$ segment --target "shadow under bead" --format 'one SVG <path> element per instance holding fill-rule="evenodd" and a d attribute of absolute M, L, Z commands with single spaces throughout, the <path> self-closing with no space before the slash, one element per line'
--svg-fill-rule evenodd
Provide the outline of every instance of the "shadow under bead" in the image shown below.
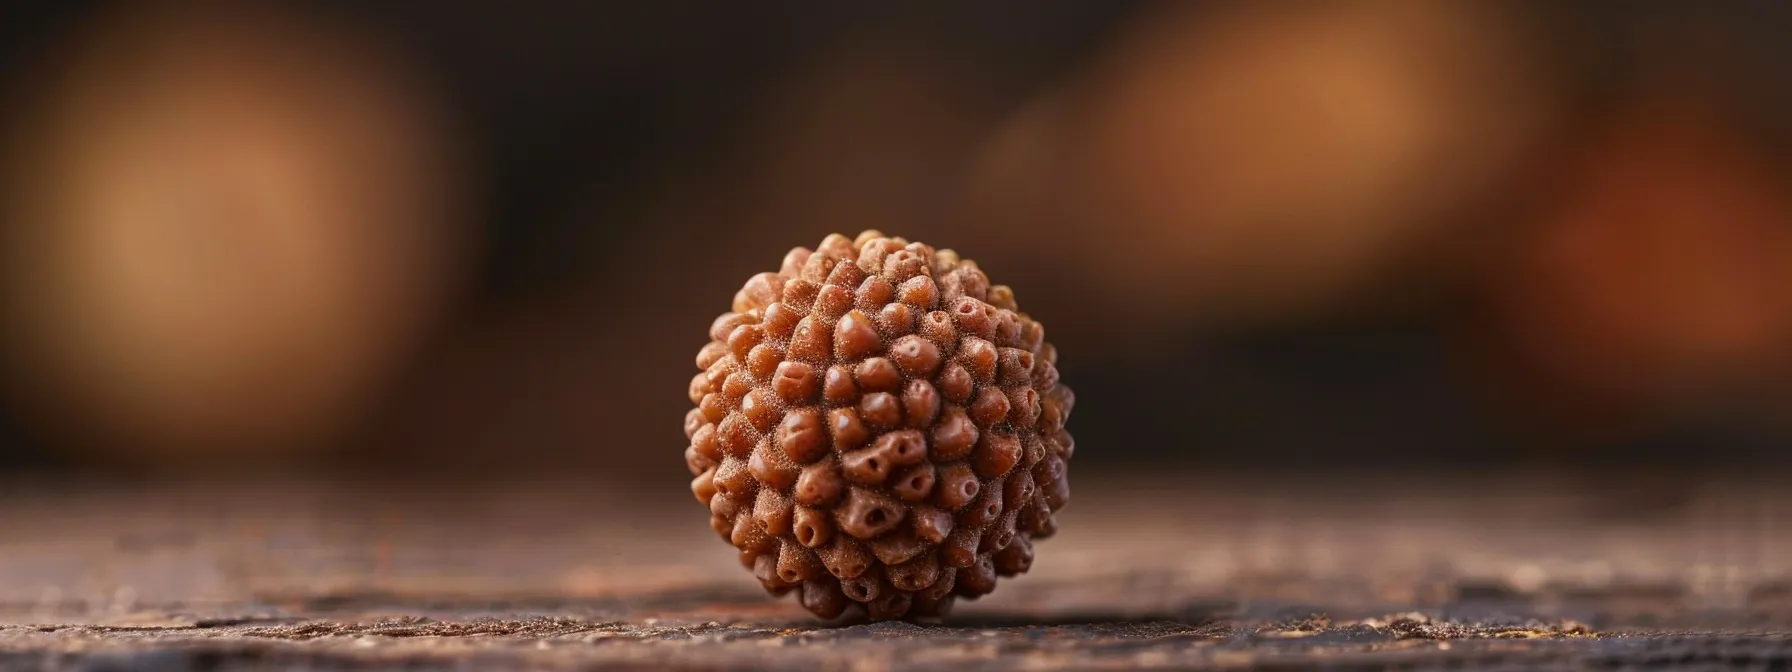
<path fill-rule="evenodd" d="M 1075 446 L 1065 427 L 1075 398 L 1059 379 L 1056 353 L 1039 323 L 1020 311 L 1015 292 L 955 252 L 865 230 L 853 239 L 831 234 L 813 250 L 797 247 L 784 256 L 777 271 L 755 274 L 734 294 L 730 311 L 713 319 L 686 390 L 694 408 L 684 417 L 692 495 L 708 508 L 713 531 L 736 547 L 741 563 L 774 596 L 797 591 L 799 604 L 822 618 L 938 619 L 960 598 L 973 599 L 994 590 L 998 578 L 1026 573 L 1035 559 L 1035 543 L 1056 531 L 1055 513 L 1068 499 L 1066 464 Z"/>

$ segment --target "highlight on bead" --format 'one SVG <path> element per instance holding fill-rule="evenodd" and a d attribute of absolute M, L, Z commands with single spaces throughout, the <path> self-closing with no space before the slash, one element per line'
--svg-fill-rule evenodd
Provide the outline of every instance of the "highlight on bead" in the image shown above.
<path fill-rule="evenodd" d="M 784 256 L 777 271 L 754 274 L 734 293 L 730 310 L 711 321 L 686 390 L 693 407 L 683 418 L 691 493 L 705 507 L 714 533 L 734 547 L 743 566 L 773 595 L 794 594 L 799 604 L 823 619 L 916 620 L 944 617 L 957 599 L 975 599 L 994 590 L 999 578 L 1023 575 L 1035 561 L 1036 543 L 1056 533 L 1055 513 L 1068 502 L 1067 464 L 1076 445 L 1065 427 L 1076 399 L 1057 374 L 1057 354 L 1040 323 L 1019 309 L 1016 293 L 955 252 L 867 230 L 853 239 L 831 234 L 813 249 L 798 246 Z"/>

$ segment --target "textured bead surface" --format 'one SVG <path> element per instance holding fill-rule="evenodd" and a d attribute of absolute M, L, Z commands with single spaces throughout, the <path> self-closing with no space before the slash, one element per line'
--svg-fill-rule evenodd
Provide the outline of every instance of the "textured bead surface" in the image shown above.
<path fill-rule="evenodd" d="M 857 614 L 872 621 L 943 617 L 957 597 L 973 599 L 994 590 L 998 577 L 1024 574 L 1034 562 L 1035 543 L 1056 531 L 1055 513 L 1069 499 L 1066 465 L 1075 445 L 1065 428 L 1075 397 L 1058 379 L 1056 350 L 1044 340 L 1044 328 L 1019 310 L 1013 292 L 955 253 L 866 230 L 853 239 L 831 234 L 814 249 L 793 248 L 777 271 L 753 275 L 734 296 L 731 310 L 712 322 L 687 393 L 695 408 L 684 418 L 692 494 L 709 509 L 711 528 L 737 549 L 741 563 L 774 596 L 795 591 L 801 605 L 825 619 Z"/>

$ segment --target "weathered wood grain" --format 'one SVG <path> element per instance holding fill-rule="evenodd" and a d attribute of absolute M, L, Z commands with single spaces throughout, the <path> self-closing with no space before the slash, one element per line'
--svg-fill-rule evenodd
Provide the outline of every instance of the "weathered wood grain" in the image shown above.
<path fill-rule="evenodd" d="M 124 489 L 12 483 L 0 498 L 0 667 L 71 669 L 355 669 L 381 667 L 508 669 L 576 667 L 738 669 L 791 666 L 863 670 L 931 669 L 1299 668 L 1335 665 L 1530 669 L 1697 665 L 1792 667 L 1792 538 L 1775 521 L 1792 521 L 1792 496 L 1765 485 L 1717 484 L 1688 490 L 1683 506 L 1630 515 L 1631 503 L 1535 481 L 1472 484 L 1173 480 L 1118 473 L 1084 476 L 1058 536 L 1040 544 L 1035 569 L 937 624 L 822 624 L 790 602 L 764 597 L 674 479 L 659 488 L 581 483 L 404 488 L 374 483 L 273 483 Z"/>

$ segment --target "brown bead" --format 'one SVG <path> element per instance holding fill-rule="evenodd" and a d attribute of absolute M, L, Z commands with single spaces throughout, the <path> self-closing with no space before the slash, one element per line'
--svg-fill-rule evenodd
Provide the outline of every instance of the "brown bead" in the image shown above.
<path fill-rule="evenodd" d="M 1051 454 L 1057 455 L 1060 459 L 1068 460 L 1073 457 L 1075 450 L 1075 442 L 1073 437 L 1068 431 L 1060 430 L 1049 438 L 1047 446 Z"/>
<path fill-rule="evenodd" d="M 1044 442 L 1036 432 L 1029 432 L 1023 431 L 1020 435 L 1022 443 L 1022 466 L 1035 465 L 1047 455 L 1048 451 Z"/>
<path fill-rule="evenodd" d="M 903 563 L 915 557 L 928 549 L 928 545 L 916 537 L 911 529 L 897 529 L 869 541 L 869 545 L 875 557 L 887 567 Z"/>
<path fill-rule="evenodd" d="M 746 361 L 753 347 L 763 342 L 765 336 L 763 328 L 755 324 L 742 324 L 731 331 L 727 341 L 730 353 L 739 361 Z"/>
<path fill-rule="evenodd" d="M 991 482 L 988 487 L 982 488 L 977 500 L 959 512 L 956 525 L 962 529 L 982 529 L 999 519 L 1002 512 L 1002 494 L 999 482 Z"/>
<path fill-rule="evenodd" d="M 1037 492 L 1036 484 L 1030 474 L 1004 479 L 1003 496 L 1003 506 L 1006 511 L 1020 511 L 1028 504 L 1032 502 Z"/>
<path fill-rule="evenodd" d="M 768 380 L 782 360 L 782 355 L 776 347 L 766 343 L 762 343 L 753 347 L 749 352 L 746 359 L 746 371 L 756 380 Z"/>
<path fill-rule="evenodd" d="M 954 594 L 956 574 L 956 569 L 946 566 L 941 562 L 941 567 L 934 583 L 921 591 L 914 593 L 910 613 L 917 616 L 938 618 L 948 615 L 955 600 Z"/>
<path fill-rule="evenodd" d="M 971 463 L 979 477 L 989 479 L 1005 475 L 1019 463 L 1022 453 L 1020 440 L 1011 432 L 1003 431 L 991 431 L 984 433 L 973 451 Z"/>
<path fill-rule="evenodd" d="M 1034 550 L 1031 542 L 1026 536 L 1018 536 L 1007 547 L 992 555 L 994 566 L 999 576 L 1014 576 L 1025 573 L 1030 570 L 1034 557 Z"/>
<path fill-rule="evenodd" d="M 757 577 L 758 572 L 756 567 L 758 558 L 765 554 L 751 549 L 743 549 L 737 548 L 737 561 L 745 568 L 751 572 L 755 572 Z M 726 540 L 731 536 L 732 524 L 730 522 L 729 531 L 722 534 L 724 540 Z"/>
<path fill-rule="evenodd" d="M 1037 353 L 1044 343 L 1044 329 L 1041 323 L 1023 317 L 1021 324 L 1022 330 L 1018 347 L 1030 352 Z M 1036 360 L 1036 365 L 1046 363 L 1043 359 Z"/>
<path fill-rule="evenodd" d="M 913 592 L 926 589 L 938 580 L 940 571 L 937 555 L 931 552 L 918 554 L 909 560 L 886 569 L 886 577 L 892 586 L 899 590 Z"/>
<path fill-rule="evenodd" d="M 940 347 L 943 353 L 951 352 L 955 347 L 958 341 L 958 336 L 954 321 L 949 312 L 936 310 L 923 315 L 917 328 L 917 333 Z"/>
<path fill-rule="evenodd" d="M 962 365 L 976 383 L 981 384 L 993 383 L 998 361 L 997 350 L 993 344 L 981 338 L 967 337 L 961 341 L 955 360 Z"/>
<path fill-rule="evenodd" d="M 776 556 L 768 553 L 755 551 L 750 567 L 755 577 L 760 580 L 768 591 L 776 592 L 788 585 L 777 576 L 776 569 Z"/>
<path fill-rule="evenodd" d="M 890 354 L 896 365 L 900 366 L 903 373 L 913 377 L 924 378 L 932 378 L 942 359 L 937 344 L 920 336 L 912 334 L 901 338 L 891 345 Z"/>
<path fill-rule="evenodd" d="M 752 379 L 745 371 L 735 370 L 727 375 L 721 386 L 721 392 L 724 398 L 736 404 L 749 392 L 754 389 L 754 383 Z"/>
<path fill-rule="evenodd" d="M 798 246 L 791 249 L 785 256 L 780 265 L 779 275 L 787 280 L 799 274 L 803 266 L 811 255 L 812 251 L 805 247 Z"/>
<path fill-rule="evenodd" d="M 1034 495 L 1020 510 L 1017 520 L 1017 529 L 1026 532 L 1030 535 L 1039 535 L 1053 516 L 1049 507 L 1035 490 Z"/>
<path fill-rule="evenodd" d="M 819 548 L 831 539 L 833 528 L 830 518 L 815 508 L 804 506 L 799 506 L 794 508 L 793 521 L 793 538 L 802 545 L 811 548 Z"/>
<path fill-rule="evenodd" d="M 850 263 L 841 263 L 835 265 L 829 274 L 826 284 L 830 286 L 836 286 L 850 289 L 857 288 L 866 277 L 866 273 L 856 264 Z"/>
<path fill-rule="evenodd" d="M 1015 537 L 1016 533 L 1015 525 L 1018 512 L 1012 511 L 1007 511 L 986 529 L 980 546 L 984 551 L 994 553 L 1007 547 Z"/>
<path fill-rule="evenodd" d="M 745 457 L 749 454 L 758 439 L 749 421 L 740 413 L 732 413 L 725 417 L 717 426 L 717 441 L 722 453 L 729 456 Z"/>
<path fill-rule="evenodd" d="M 785 286 L 781 303 L 800 316 L 808 314 L 812 309 L 820 289 L 820 285 L 816 281 L 804 278 L 789 280 Z"/>
<path fill-rule="evenodd" d="M 958 528 L 949 534 L 946 541 L 940 548 L 940 560 L 945 566 L 955 568 L 965 568 L 975 563 L 981 538 L 981 531 L 973 528 Z"/>
<path fill-rule="evenodd" d="M 928 265 L 927 261 L 922 256 L 911 250 L 901 249 L 889 255 L 884 259 L 883 272 L 884 277 L 888 278 L 893 282 L 905 282 L 921 275 Z"/>
<path fill-rule="evenodd" d="M 756 484 L 743 459 L 735 457 L 729 457 L 720 462 L 713 482 L 719 494 L 731 497 L 748 497 L 752 495 Z"/>
<path fill-rule="evenodd" d="M 980 557 L 971 565 L 961 569 L 957 572 L 955 592 L 959 595 L 969 598 L 973 598 L 988 594 L 994 590 L 997 576 L 992 561 L 989 556 L 985 555 Z"/>
<path fill-rule="evenodd" d="M 698 408 L 704 420 L 710 423 L 719 422 L 727 416 L 731 405 L 727 399 L 718 391 L 704 396 L 700 402 Z"/>
<path fill-rule="evenodd" d="M 1062 429 L 1064 422 L 1061 408 L 1055 400 L 1043 399 L 1040 402 L 1040 414 L 1037 420 L 1037 428 L 1042 433 L 1049 434 L 1054 433 Z"/>
<path fill-rule="evenodd" d="M 767 272 L 756 274 L 745 283 L 739 293 L 742 300 L 734 306 L 737 311 L 742 312 L 754 309 L 762 309 L 780 300 L 784 281 L 777 273 Z"/>
<path fill-rule="evenodd" d="M 931 456 L 935 461 L 944 462 L 962 459 L 969 455 L 979 438 L 979 430 L 962 408 L 955 406 L 948 406 L 942 412 L 939 420 L 933 427 Z"/>
<path fill-rule="evenodd" d="M 1011 348 L 1018 348 L 1020 342 L 1021 328 L 1019 316 L 1011 310 L 1003 310 L 998 308 L 995 314 L 994 321 L 995 326 L 993 340 L 998 347 Z M 1031 366 L 1030 361 L 1026 368 L 1030 370 Z"/>
<path fill-rule="evenodd" d="M 827 284 L 822 286 L 818 292 L 815 304 L 810 313 L 812 317 L 818 318 L 825 324 L 832 324 L 837 321 L 850 309 L 854 300 L 850 289 L 834 284 Z"/>
<path fill-rule="evenodd" d="M 790 498 L 778 490 L 770 488 L 761 488 L 757 494 L 752 514 L 755 521 L 766 534 L 776 537 L 784 536 L 790 532 L 793 508 L 793 503 Z"/>
<path fill-rule="evenodd" d="M 835 448 L 842 450 L 852 449 L 864 444 L 870 438 L 870 431 L 861 420 L 854 408 L 837 408 L 829 411 L 829 425 L 834 441 Z"/>
<path fill-rule="evenodd" d="M 883 244 L 886 239 L 880 235 L 869 237 L 863 234 L 854 242 L 858 252 L 854 258 L 857 266 L 866 273 L 881 273 L 883 265 L 883 258 L 889 253 L 889 249 Z M 877 233 L 869 230 L 865 234 Z"/>
<path fill-rule="evenodd" d="M 774 393 L 765 388 L 756 388 L 744 396 L 740 405 L 741 413 L 758 433 L 763 434 L 771 432 L 780 420 L 783 413 L 782 407 L 776 402 Z"/>
<path fill-rule="evenodd" d="M 932 309 L 938 302 L 938 289 L 932 278 L 925 276 L 915 276 L 903 282 L 897 290 L 895 295 L 898 301 L 917 310 L 927 311 Z"/>
<path fill-rule="evenodd" d="M 961 286 L 964 296 L 983 301 L 987 300 L 990 283 L 986 275 L 972 264 L 965 263 L 955 272 L 961 279 Z"/>
<path fill-rule="evenodd" d="M 908 468 L 897 475 L 891 488 L 899 498 L 907 502 L 924 502 L 931 496 L 935 482 L 935 467 L 931 464 L 923 463 Z"/>
<path fill-rule="evenodd" d="M 691 481 L 691 487 L 693 494 L 699 502 L 707 506 L 716 494 L 713 482 L 714 470 L 713 467 L 701 473 Z"/>
<path fill-rule="evenodd" d="M 707 418 L 705 418 L 701 408 L 694 408 L 687 412 L 685 419 L 685 435 L 689 438 L 694 437 L 697 431 L 702 427 L 709 424 Z"/>
<path fill-rule="evenodd" d="M 688 390 L 690 400 L 693 404 L 697 404 L 702 400 L 703 396 L 713 391 L 708 381 L 707 375 L 703 371 L 695 374 L 689 385 Z"/>
<path fill-rule="evenodd" d="M 701 348 L 696 359 L 697 368 L 701 370 L 707 370 L 717 361 L 729 354 L 727 344 L 717 341 L 712 341 Z"/>
<path fill-rule="evenodd" d="M 788 354 L 791 359 L 820 364 L 830 361 L 832 350 L 832 330 L 812 316 L 801 319 L 794 329 L 788 349 Z"/>
<path fill-rule="evenodd" d="M 986 340 L 994 336 L 994 325 L 989 312 L 985 309 L 987 305 L 975 299 L 967 297 L 960 297 L 951 303 L 947 311 L 951 316 L 958 333 L 968 337 L 975 336 Z"/>
<path fill-rule="evenodd" d="M 820 561 L 812 551 L 802 546 L 787 543 L 780 546 L 776 566 L 778 577 L 785 582 L 793 584 L 803 583 L 814 579 L 825 573 L 825 569 Z"/>
<path fill-rule="evenodd" d="M 856 307 L 868 314 L 873 314 L 892 301 L 896 294 L 896 289 L 891 282 L 881 277 L 869 277 L 860 284 L 856 296 Z"/>
<path fill-rule="evenodd" d="M 727 377 L 739 368 L 737 360 L 729 353 L 711 365 L 712 366 L 704 371 L 713 390 L 720 391 Z"/>
<path fill-rule="evenodd" d="M 997 579 L 1030 569 L 1035 543 L 1057 531 L 1055 512 L 1069 497 L 1064 465 L 1075 449 L 1066 427 L 1076 398 L 1059 379 L 1056 353 L 1041 324 L 1022 312 L 1011 287 L 991 284 L 981 268 L 958 253 L 867 230 L 852 238 L 830 234 L 814 250 L 791 248 L 774 273 L 755 274 L 735 292 L 731 310 L 713 320 L 686 391 L 694 407 L 685 415 L 685 460 L 693 497 L 707 506 L 712 530 L 737 548 L 737 558 L 772 595 L 799 590 L 801 604 L 824 619 L 846 616 L 856 602 L 869 619 L 936 619 L 949 611 L 957 597 L 987 594 Z"/>
<path fill-rule="evenodd" d="M 708 502 L 711 514 L 727 519 L 728 526 L 721 531 L 725 534 L 732 526 L 734 519 L 746 509 L 750 508 L 751 500 L 743 496 L 728 495 L 718 491 Z M 714 478 L 710 486 L 714 487 Z"/>
<path fill-rule="evenodd" d="M 764 308 L 761 325 L 768 339 L 781 343 L 787 342 L 803 314 L 782 303 L 775 303 Z"/>
<path fill-rule="evenodd" d="M 852 604 L 840 590 L 838 581 L 828 577 L 811 580 L 804 583 L 801 590 L 800 601 L 802 606 L 823 619 L 831 619 L 839 617 Z"/>
<path fill-rule="evenodd" d="M 806 362 L 787 361 L 779 363 L 770 380 L 770 387 L 781 401 L 787 405 L 800 405 L 813 401 L 821 388 L 821 377 L 816 371 L 814 366 Z"/>
<path fill-rule="evenodd" d="M 713 320 L 708 334 L 713 341 L 719 341 L 726 344 L 732 332 L 739 326 L 753 323 L 753 317 L 737 312 L 728 312 L 720 315 Z"/>
<path fill-rule="evenodd" d="M 1075 394 L 1066 386 L 1059 384 L 1049 389 L 1045 394 L 1047 398 L 1055 400 L 1059 404 L 1067 422 L 1074 408 L 1075 402 Z"/>
<path fill-rule="evenodd" d="M 991 285 L 988 290 L 987 302 L 999 309 L 1014 311 L 1018 310 L 1012 289 L 1005 285 Z"/>
<path fill-rule="evenodd" d="M 879 597 L 882 592 L 882 583 L 877 571 L 868 571 L 860 575 L 852 578 L 842 578 L 840 582 L 842 590 L 846 597 L 856 602 L 867 603 Z"/>
<path fill-rule="evenodd" d="M 974 501 L 981 491 L 982 485 L 969 466 L 963 463 L 954 463 L 937 467 L 938 474 L 936 486 L 935 503 L 946 510 L 955 511 Z"/>
<path fill-rule="evenodd" d="M 781 490 L 787 490 L 795 484 L 800 472 L 799 468 L 784 455 L 782 450 L 773 446 L 773 441 L 769 437 L 762 440 L 755 448 L 748 460 L 748 469 L 752 476 L 762 484 Z"/>
<path fill-rule="evenodd" d="M 857 400 L 858 391 L 849 369 L 843 365 L 838 365 L 829 368 L 825 376 L 823 387 L 823 397 L 829 403 L 836 406 L 852 404 Z"/>
<path fill-rule="evenodd" d="M 1009 403 L 1010 411 L 1007 420 L 1008 424 L 1017 429 L 1031 428 L 1036 425 L 1041 411 L 1040 402 L 1040 397 L 1037 392 L 1030 387 L 1018 386 L 1005 389 L 1004 393 Z"/>
<path fill-rule="evenodd" d="M 774 550 L 779 542 L 776 538 L 766 535 L 750 515 L 738 515 L 735 519 L 733 528 L 730 535 L 730 543 L 741 550 L 750 550 L 762 554 Z"/>
<path fill-rule="evenodd" d="M 872 539 L 898 526 L 904 519 L 907 508 L 898 502 L 876 492 L 863 488 L 854 487 L 848 489 L 845 499 L 834 511 L 836 527 L 847 534 L 860 539 Z"/>
<path fill-rule="evenodd" d="M 916 536 L 925 541 L 937 544 L 943 542 L 953 529 L 954 525 L 951 513 L 932 506 L 916 506 L 911 509 L 911 516 Z"/>
<path fill-rule="evenodd" d="M 825 547 L 818 549 L 818 557 L 823 561 L 824 565 L 833 576 L 843 581 L 863 576 L 871 567 L 871 556 L 859 541 L 843 535 L 835 535 L 834 540 Z"/>
<path fill-rule="evenodd" d="M 1037 465 L 1033 472 L 1036 488 L 1053 511 L 1057 511 L 1067 503 L 1069 494 L 1065 464 L 1057 455 L 1051 455 Z"/>
<path fill-rule="evenodd" d="M 903 419 L 901 405 L 895 396 L 887 392 L 877 392 L 864 395 L 860 401 L 858 409 L 860 418 L 869 426 L 880 429 L 892 428 L 900 424 Z"/>
<path fill-rule="evenodd" d="M 826 236 L 816 248 L 817 252 L 834 259 L 846 259 L 851 258 L 856 254 L 857 246 L 853 244 L 853 240 L 835 232 Z"/>
<path fill-rule="evenodd" d="M 1058 385 L 1060 381 L 1059 372 L 1055 366 L 1036 355 L 1033 377 L 1031 383 L 1034 389 L 1043 393 L 1049 391 Z"/>
<path fill-rule="evenodd" d="M 787 413 L 777 429 L 775 437 L 777 443 L 788 459 L 797 464 L 806 464 L 819 458 L 826 453 L 829 440 L 819 412 L 812 408 L 794 409 Z"/>
<path fill-rule="evenodd" d="M 1034 355 L 1030 352 L 1012 347 L 999 348 L 998 355 L 998 382 L 1004 385 L 1013 386 L 1029 385 L 1034 365 Z"/>
<path fill-rule="evenodd" d="M 841 455 L 841 473 L 850 482 L 862 485 L 873 486 L 882 484 L 888 477 L 894 467 L 884 450 L 877 446 L 870 446 Z"/>
<path fill-rule="evenodd" d="M 882 348 L 882 342 L 873 322 L 863 311 L 853 310 L 841 317 L 837 324 L 834 337 L 835 357 L 841 360 L 855 360 L 875 353 Z"/>
<path fill-rule="evenodd" d="M 891 463 L 897 467 L 904 467 L 920 463 L 926 459 L 926 445 L 924 436 L 918 430 L 898 430 L 883 434 L 875 441 L 875 445 L 887 455 Z"/>
<path fill-rule="evenodd" d="M 795 483 L 794 498 L 800 504 L 817 507 L 827 507 L 837 502 L 846 487 L 844 480 L 838 472 L 838 467 L 830 461 L 822 461 L 805 467 Z"/>
<path fill-rule="evenodd" d="M 1043 519 L 1039 527 L 1031 534 L 1031 539 L 1036 540 L 1043 540 L 1055 535 L 1058 528 L 1055 516 L 1048 516 Z"/>
<path fill-rule="evenodd" d="M 693 446 L 687 448 L 685 454 L 688 471 L 694 476 L 718 465 L 716 461 L 703 455 Z"/>
<path fill-rule="evenodd" d="M 901 386 L 902 376 L 895 363 L 884 357 L 873 357 L 860 362 L 855 369 L 855 379 L 860 390 L 867 392 L 894 392 Z"/>
<path fill-rule="evenodd" d="M 960 261 L 953 257 L 944 268 L 937 268 L 935 274 L 936 281 L 939 288 L 941 302 L 948 305 L 960 298 L 964 297 L 963 284 L 963 279 L 955 270 Z M 948 257 L 950 250 L 942 250 L 936 257 L 936 266 L 939 261 Z"/>
<path fill-rule="evenodd" d="M 1007 396 L 998 388 L 992 387 L 984 387 L 979 391 L 970 407 L 970 416 L 980 426 L 987 427 L 1005 422 L 1011 409 Z"/>
<path fill-rule="evenodd" d="M 899 303 L 892 303 L 881 308 L 878 312 L 876 317 L 879 328 L 886 336 L 895 337 L 909 334 L 914 331 L 915 326 L 916 312 L 909 306 Z"/>
<path fill-rule="evenodd" d="M 835 257 L 817 250 L 817 254 L 813 254 L 806 260 L 798 277 L 802 280 L 818 284 L 824 282 L 834 266 L 839 260 Z"/>
<path fill-rule="evenodd" d="M 907 427 L 919 429 L 931 426 L 937 416 L 941 403 L 940 397 L 935 387 L 925 380 L 916 379 L 911 381 L 903 388 L 902 404 L 904 411 L 904 423 Z"/>
<path fill-rule="evenodd" d="M 719 462 L 724 456 L 716 439 L 716 424 L 705 424 L 698 429 L 696 433 L 692 435 L 692 448 L 710 460 Z"/>
<path fill-rule="evenodd" d="M 950 362 L 945 365 L 935 380 L 936 387 L 946 401 L 956 404 L 963 404 L 968 403 L 974 390 L 974 383 L 971 376 L 964 366 L 957 362 Z"/>
<path fill-rule="evenodd" d="M 713 513 L 710 517 L 710 524 L 713 531 L 725 541 L 730 538 L 733 523 L 732 519 L 727 518 Z"/>

